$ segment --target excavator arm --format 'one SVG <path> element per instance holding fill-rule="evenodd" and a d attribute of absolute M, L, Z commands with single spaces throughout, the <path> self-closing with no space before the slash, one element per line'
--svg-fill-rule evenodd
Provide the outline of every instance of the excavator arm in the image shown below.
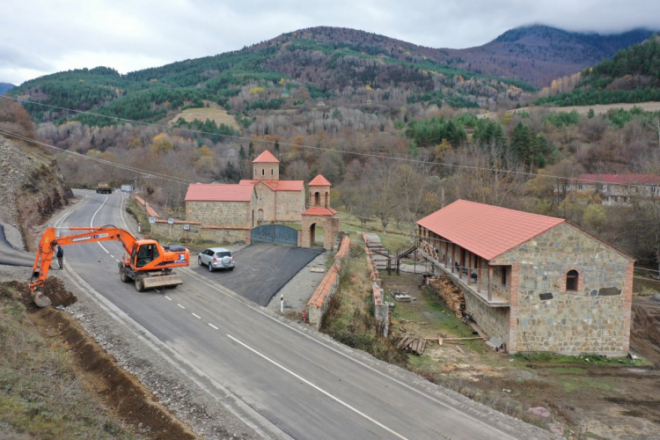
<path fill-rule="evenodd" d="M 30 291 L 35 304 L 40 307 L 45 307 L 51 304 L 50 300 L 42 291 L 57 245 L 66 246 L 84 243 L 110 241 L 120 241 L 127 255 L 119 266 L 127 268 L 133 275 L 159 271 L 168 271 L 174 267 L 189 266 L 189 251 L 184 248 L 170 251 L 167 247 L 163 248 L 159 243 L 153 240 L 139 240 L 127 231 L 113 226 L 105 226 L 103 227 L 71 227 L 66 229 L 70 231 L 82 231 L 75 234 L 57 237 L 56 228 L 52 227 L 47 228 L 40 240 L 33 267 L 33 272 L 30 282 Z M 141 248 L 148 252 L 147 258 L 143 258 Z M 144 287 L 143 276 L 139 278 Z"/>

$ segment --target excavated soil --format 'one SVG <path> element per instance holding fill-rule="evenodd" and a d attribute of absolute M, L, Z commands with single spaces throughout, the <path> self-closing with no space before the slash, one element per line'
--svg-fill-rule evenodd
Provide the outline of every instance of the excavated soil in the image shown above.
<path fill-rule="evenodd" d="M 658 368 L 660 368 L 660 302 L 649 300 L 634 303 L 632 308 L 633 320 L 633 325 L 631 329 L 631 350 L 634 352 L 643 356 L 654 364 Z"/>
<path fill-rule="evenodd" d="M 53 306 L 40 309 L 33 305 L 29 295 L 27 283 L 12 282 L 12 287 L 20 291 L 31 319 L 45 339 L 57 339 L 66 344 L 73 358 L 76 375 L 81 378 L 90 390 L 100 396 L 106 406 L 112 409 L 126 422 L 133 426 L 148 438 L 162 440 L 196 439 L 194 432 L 174 417 L 164 406 L 157 402 L 157 398 L 134 377 L 119 366 L 114 357 L 108 354 L 85 330 L 72 316 L 54 307 L 67 306 L 76 302 L 77 298 L 65 288 L 62 282 L 56 278 L 49 278 L 44 286 L 44 292 L 53 300 Z"/>

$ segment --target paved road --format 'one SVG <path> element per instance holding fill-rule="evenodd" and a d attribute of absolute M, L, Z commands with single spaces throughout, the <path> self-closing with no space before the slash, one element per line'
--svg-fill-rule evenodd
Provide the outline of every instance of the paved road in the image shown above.
<path fill-rule="evenodd" d="M 255 245 L 246 247 L 234 253 L 237 267 L 232 271 L 217 271 L 210 274 L 206 266 L 194 268 L 195 272 L 217 283 L 262 306 L 267 306 L 274 295 L 294 276 L 311 261 L 319 255 L 324 250 L 296 248 L 291 246 L 263 245 Z"/>
<path fill-rule="evenodd" d="M 196 266 L 178 271 L 185 282 L 176 289 L 138 293 L 131 283 L 121 283 L 117 274 L 117 261 L 123 252 L 119 243 L 107 242 L 102 244 L 90 243 L 66 247 L 66 258 L 70 267 L 102 296 L 140 325 L 165 348 L 161 351 L 177 353 L 171 361 L 181 364 L 180 358 L 197 369 L 196 373 L 230 391 L 237 399 L 236 408 L 250 408 L 245 414 L 253 424 L 258 424 L 267 435 L 280 438 L 311 439 L 475 439 L 550 438 L 550 435 L 516 421 L 503 419 L 492 411 L 448 394 L 422 380 L 408 382 L 410 375 L 319 336 L 303 327 L 280 320 L 241 297 L 218 285 L 219 279 L 209 280 L 208 274 Z M 80 226 L 114 224 L 123 228 L 120 194 L 104 196 L 85 191 L 90 200 L 67 218 L 64 226 Z M 221 394 L 216 388 L 210 387 L 208 392 Z"/>
<path fill-rule="evenodd" d="M 8 241 L 5 236 L 4 228 L 0 224 L 0 264 L 18 266 L 32 267 L 34 262 L 34 255 L 15 249 Z"/>

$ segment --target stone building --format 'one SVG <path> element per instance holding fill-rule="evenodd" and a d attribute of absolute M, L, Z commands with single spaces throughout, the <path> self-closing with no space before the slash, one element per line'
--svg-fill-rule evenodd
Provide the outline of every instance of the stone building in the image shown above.
<path fill-rule="evenodd" d="M 599 195 L 603 205 L 613 206 L 615 205 L 622 206 L 631 205 L 631 199 L 638 199 L 642 200 L 656 198 L 660 197 L 660 176 L 647 174 L 582 174 L 577 179 L 569 180 L 566 186 L 566 191 L 576 191 Z"/>
<path fill-rule="evenodd" d="M 339 229 L 340 221 L 335 215 L 338 212 L 330 207 L 330 191 L 331 183 L 323 176 L 319 174 L 308 184 L 309 190 L 309 207 L 306 211 L 302 213 L 302 232 L 301 247 L 312 247 L 316 239 L 317 226 L 323 228 L 324 248 L 329 250 L 333 248 L 336 235 Z"/>
<path fill-rule="evenodd" d="M 186 209 L 186 221 L 202 224 L 208 229 L 215 230 L 215 234 L 209 234 L 209 236 L 217 236 L 219 242 L 233 242 L 242 241 L 246 243 L 250 243 L 250 232 L 255 223 L 255 213 L 253 208 L 256 204 L 257 196 L 254 185 L 206 184 L 197 183 L 189 185 L 185 199 Z"/>
<path fill-rule="evenodd" d="M 569 354 L 589 352 L 618 356 L 627 354 L 629 346 L 634 259 L 563 219 L 544 216 L 461 200 L 459 200 L 417 222 L 421 254 L 432 263 L 434 274 L 448 275 L 463 291 L 467 312 L 486 334 L 504 343 L 510 352 L 548 351 Z"/>
<path fill-rule="evenodd" d="M 279 180 L 279 160 L 267 150 L 253 160 L 253 179 L 240 181 L 239 185 L 254 185 L 257 197 L 254 207 L 257 224 L 264 222 L 299 222 L 301 213 L 305 208 L 305 201 L 304 182 L 297 180 Z"/>

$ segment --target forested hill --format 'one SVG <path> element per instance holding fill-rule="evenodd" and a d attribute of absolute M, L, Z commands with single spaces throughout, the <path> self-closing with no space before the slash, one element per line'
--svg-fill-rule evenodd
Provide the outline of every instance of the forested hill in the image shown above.
<path fill-rule="evenodd" d="M 509 31 L 480 49 L 448 50 L 427 48 L 367 32 L 341 28 L 319 27 L 292 32 L 238 51 L 180 62 L 121 75 L 112 68 L 102 67 L 57 73 L 26 82 L 9 93 L 14 96 L 52 106 L 81 110 L 90 110 L 119 118 L 154 121 L 173 115 L 184 108 L 218 104 L 235 114 L 240 124 L 256 112 L 298 108 L 307 105 L 347 105 L 379 111 L 395 112 L 401 105 L 412 104 L 475 108 L 513 107 L 525 92 L 536 92 L 536 87 L 518 79 L 491 76 L 484 73 L 497 72 L 503 75 L 525 77 L 542 84 L 539 78 L 577 70 L 580 62 L 607 55 L 611 49 L 638 39 L 646 31 L 638 31 L 611 37 L 573 34 L 546 27 L 536 26 Z M 26 102 L 25 106 L 37 121 L 62 122 L 73 117 L 89 125 L 109 125 L 112 120 L 64 111 Z"/>
<path fill-rule="evenodd" d="M 0 94 L 3 94 L 8 91 L 15 87 L 13 84 L 7 83 L 0 83 Z"/>
<path fill-rule="evenodd" d="M 630 103 L 654 101 L 660 101 L 660 36 L 656 35 L 641 43 L 620 51 L 610 60 L 606 60 L 588 69 L 583 70 L 579 76 L 574 80 L 574 84 L 568 84 L 567 92 L 555 94 L 537 100 L 535 104 L 542 104 L 551 103 L 563 106 L 620 103 L 625 102 Z"/>
<path fill-rule="evenodd" d="M 362 36 L 362 43 L 353 38 L 342 38 L 341 44 L 319 37 L 325 27 L 285 35 L 239 51 L 179 62 L 122 75 L 108 66 L 57 73 L 32 80 L 11 91 L 11 96 L 52 106 L 81 110 L 89 110 L 120 118 L 155 121 L 187 107 L 202 107 L 216 102 L 240 118 L 254 115 L 250 112 L 326 105 L 375 106 L 372 111 L 394 111 L 406 104 L 449 106 L 456 108 L 493 108 L 497 102 L 508 101 L 512 107 L 524 92 L 534 92 L 537 88 L 520 80 L 496 78 L 459 69 L 436 61 L 425 55 L 426 50 L 383 37 L 356 31 L 333 29 L 336 39 L 344 33 Z M 88 125 L 107 125 L 113 123 L 109 119 L 71 113 L 28 102 L 23 103 L 37 121 L 51 121 L 60 123 L 73 117 Z"/>
<path fill-rule="evenodd" d="M 570 32 L 546 26 L 537 25 L 518 28 L 506 32 L 491 42 L 480 47 L 458 50 L 447 50 L 449 58 L 445 61 L 459 67 L 495 76 L 518 78 L 541 87 L 549 86 L 553 79 L 576 73 L 605 59 L 611 58 L 618 51 L 645 40 L 652 35 L 652 31 L 640 29 L 618 34 L 606 35 Z"/>

